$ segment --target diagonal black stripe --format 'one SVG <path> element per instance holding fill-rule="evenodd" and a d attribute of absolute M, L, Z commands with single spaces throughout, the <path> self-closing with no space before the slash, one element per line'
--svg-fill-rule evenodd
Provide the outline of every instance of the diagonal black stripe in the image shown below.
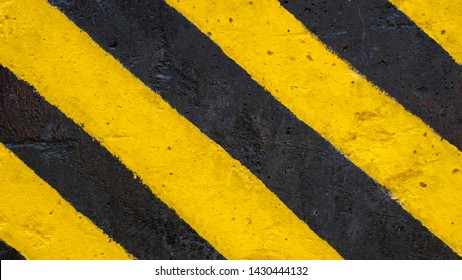
<path fill-rule="evenodd" d="M 141 259 L 211 259 L 222 258 L 217 252 L 170 209 L 158 199 L 116 159 L 96 141 L 86 134 L 81 128 L 44 100 L 26 83 L 17 79 L 11 72 L 0 66 L 0 140 L 43 179 L 53 187 L 80 212 L 89 218 L 106 233 L 122 245 L 128 252 Z"/>
<path fill-rule="evenodd" d="M 341 0 L 335 1 L 313 0 L 280 0 L 281 4 L 286 8 L 323 42 L 367 77 L 371 81 L 384 90 L 409 110 L 427 123 L 439 134 L 460 149 L 462 149 L 462 76 L 462 68 L 435 42 L 387 0 Z"/>
<path fill-rule="evenodd" d="M 24 256 L 21 255 L 18 251 L 7 244 L 4 241 L 0 240 L 0 260 L 25 260 Z"/>
<path fill-rule="evenodd" d="M 346 259 L 457 259 L 457 255 L 404 210 L 375 182 L 347 160 L 322 138 L 299 120 L 258 85 L 240 68 L 223 54 L 218 47 L 184 18 L 161 1 L 114 1 L 51 1 L 105 49 L 116 57 L 133 73 L 157 92 L 175 108 L 233 156 L 244 164 L 256 175 L 291 209 L 319 235 L 326 240 Z"/>

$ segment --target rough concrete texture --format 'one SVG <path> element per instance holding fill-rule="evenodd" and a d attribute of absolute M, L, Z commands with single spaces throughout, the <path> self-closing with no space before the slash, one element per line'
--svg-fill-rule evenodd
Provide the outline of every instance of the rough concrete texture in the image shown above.
<path fill-rule="evenodd" d="M 302 122 L 252 79 L 246 72 L 230 59 L 205 35 L 180 14 L 162 1 L 79 1 L 50 1 L 148 86 L 157 92 L 172 106 L 253 173 L 316 233 L 347 259 L 459 259 L 458 255 L 401 207 L 382 186 L 353 164 L 317 133 Z M 37 95 L 31 87 L 17 80 L 9 71 L 2 69 L 0 73 L 0 140 L 74 206 L 136 257 L 144 259 L 213 259 L 222 257 L 172 211 L 156 198 L 115 158 L 74 123 Z M 460 99 L 462 87 L 460 67 L 432 40 L 411 21 L 386 1 L 279 1 L 321 40 L 375 84 L 384 90 L 460 149 L 462 145 Z"/>

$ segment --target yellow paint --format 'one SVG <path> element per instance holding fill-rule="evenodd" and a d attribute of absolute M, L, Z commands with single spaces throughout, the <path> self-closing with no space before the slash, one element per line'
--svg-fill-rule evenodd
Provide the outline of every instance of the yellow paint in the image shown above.
<path fill-rule="evenodd" d="M 415 22 L 418 26 L 440 45 L 455 59 L 457 63 L 462 64 L 462 1 L 446 0 L 439 0 L 435 1 L 429 0 L 389 0 Z"/>
<path fill-rule="evenodd" d="M 113 241 L 98 228 L 87 218 L 78 212 L 51 187 L 41 179 L 12 153 L 0 143 L 0 172 L 1 176 L 0 197 L 0 238 L 19 252 L 27 259 L 131 259 L 130 255 L 126 253 L 120 245 Z"/>
<path fill-rule="evenodd" d="M 232 158 L 218 145 L 209 139 L 163 100 L 122 67 L 120 63 L 104 51 L 62 14 L 43 0 L 15 0 L 6 2 L 1 9 L 0 63 L 7 67 L 19 77 L 31 83 L 46 100 L 55 105 L 97 139 L 148 185 L 154 194 L 172 208 L 203 237 L 228 259 L 340 259 L 336 251 L 314 233 L 253 175 L 237 161 Z"/>
<path fill-rule="evenodd" d="M 462 256 L 462 190 L 459 185 L 462 180 L 462 165 L 460 153 L 454 146 L 442 139 L 424 123 L 356 72 L 346 63 L 329 50 L 310 32 L 275 0 L 255 1 L 165 0 L 180 12 L 219 45 L 226 54 L 235 61 L 299 118 L 318 132 L 373 178 L 389 189 L 395 198 L 399 200 L 403 207 Z"/>

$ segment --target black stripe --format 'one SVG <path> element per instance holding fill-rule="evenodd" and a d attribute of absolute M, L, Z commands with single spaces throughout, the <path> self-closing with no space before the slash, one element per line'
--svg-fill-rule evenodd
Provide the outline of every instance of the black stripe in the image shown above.
<path fill-rule="evenodd" d="M 4 241 L 0 240 L 0 260 L 25 260 L 24 256 L 21 255 L 18 251 L 7 244 Z"/>
<path fill-rule="evenodd" d="M 335 1 L 313 0 L 290 0 L 286 1 L 280 0 L 284 7 L 294 14 L 308 29 L 316 34 L 325 44 L 366 76 L 371 81 L 432 127 L 439 134 L 460 149 L 462 148 L 462 69 L 444 50 L 405 15 L 389 2 L 385 0 L 341 0 Z"/>
<path fill-rule="evenodd" d="M 113 0 L 109 1 L 51 1 L 105 49 L 116 57 L 133 73 L 149 86 L 161 94 L 163 98 L 233 156 L 244 164 L 268 186 L 291 209 L 319 235 L 326 240 L 346 259 L 457 259 L 457 255 L 391 199 L 386 191 L 340 154 L 325 140 L 299 120 L 258 85 L 240 68 L 223 54 L 217 46 L 178 13 L 159 0 L 129 2 Z"/>
<path fill-rule="evenodd" d="M 103 147 L 57 109 L 42 99 L 33 89 L 24 82 L 19 80 L 5 68 L 0 67 L 0 140 L 42 178 L 52 186 L 79 211 L 90 219 L 112 238 L 118 242 L 129 252 L 140 259 L 211 259 L 222 258 L 211 246 L 196 233 L 170 209 L 152 194 L 143 184 Z"/>

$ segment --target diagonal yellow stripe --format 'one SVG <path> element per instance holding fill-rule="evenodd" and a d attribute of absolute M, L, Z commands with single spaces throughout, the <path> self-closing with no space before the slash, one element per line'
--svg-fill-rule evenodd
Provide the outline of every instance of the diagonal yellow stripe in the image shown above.
<path fill-rule="evenodd" d="M 50 103 L 54 104 L 96 138 L 118 157 L 146 183 L 157 196 L 173 209 L 202 236 L 227 258 L 238 259 L 246 258 L 301 259 L 336 259 L 341 257 L 329 245 L 315 234 L 254 176 L 237 161 L 233 159 L 219 146 L 209 139 L 153 92 L 121 66 L 115 59 L 105 52 L 63 15 L 43 0 L 18 0 L 5 2 L 1 8 L 0 63 L 11 69 L 16 75 L 32 84 Z"/>
<path fill-rule="evenodd" d="M 455 59 L 457 63 L 462 64 L 462 1 L 444 0 L 433 1 L 431 0 L 389 0 L 409 17 L 425 32 L 440 45 Z"/>
<path fill-rule="evenodd" d="M 300 119 L 312 127 L 341 151 L 354 163 L 390 190 L 394 198 L 398 198 L 403 207 L 462 256 L 462 192 L 460 185 L 462 178 L 462 165 L 460 153 L 454 146 L 442 139 L 424 123 L 357 73 L 347 64 L 330 51 L 311 33 L 275 0 L 251 1 L 165 0 L 173 7 L 183 14 L 203 32 L 211 37 L 229 57 L 234 60 Z"/>
<path fill-rule="evenodd" d="M 0 143 L 0 172 L 2 181 L 0 189 L 0 238 L 20 252 L 26 259 L 132 259 L 121 246 L 113 241 L 83 215 L 79 213 L 52 188 L 35 174 L 13 154 Z"/>

